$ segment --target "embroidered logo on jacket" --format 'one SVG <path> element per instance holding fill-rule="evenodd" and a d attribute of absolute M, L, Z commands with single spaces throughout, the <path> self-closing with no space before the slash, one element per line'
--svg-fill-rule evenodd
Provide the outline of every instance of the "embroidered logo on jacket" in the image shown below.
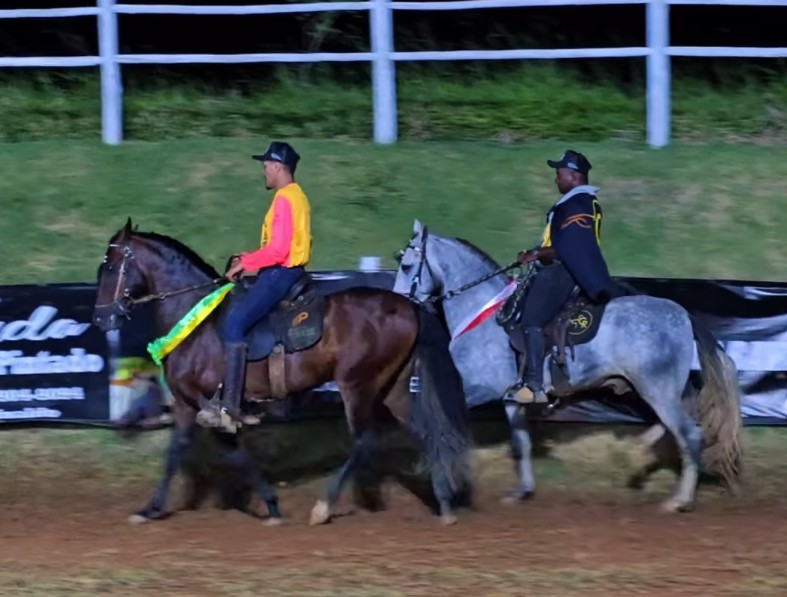
<path fill-rule="evenodd" d="M 564 229 L 572 225 L 576 225 L 584 228 L 589 229 L 593 227 L 593 223 L 594 217 L 590 214 L 576 214 L 578 215 L 571 216 L 566 219 L 561 226 L 561 229 Z"/>

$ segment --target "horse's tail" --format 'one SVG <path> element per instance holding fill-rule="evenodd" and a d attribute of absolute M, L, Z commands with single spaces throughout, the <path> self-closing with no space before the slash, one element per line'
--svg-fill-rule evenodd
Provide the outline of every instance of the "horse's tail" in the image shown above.
<path fill-rule="evenodd" d="M 741 394 L 737 376 L 737 369 L 734 362 L 719 345 L 711 333 L 692 316 L 691 321 L 698 350 L 703 386 L 697 397 L 696 412 L 704 433 L 706 447 L 703 453 L 703 463 L 709 472 L 719 475 L 731 490 L 736 490 L 741 472 L 742 439 Z"/>
<path fill-rule="evenodd" d="M 419 329 L 415 355 L 419 362 L 419 389 L 413 398 L 410 417 L 412 428 L 424 443 L 426 461 L 433 475 L 443 476 L 454 495 L 469 487 L 469 457 L 471 445 L 468 416 L 462 380 L 449 351 L 450 336 L 437 316 L 429 312 L 422 306 L 417 306 Z"/>

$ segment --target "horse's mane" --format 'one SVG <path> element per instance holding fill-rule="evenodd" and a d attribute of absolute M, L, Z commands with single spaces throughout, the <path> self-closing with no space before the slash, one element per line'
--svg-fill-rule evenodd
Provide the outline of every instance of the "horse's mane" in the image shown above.
<path fill-rule="evenodd" d="M 486 264 L 494 270 L 499 269 L 499 265 L 490 255 L 467 240 L 460 238 L 455 238 L 454 241 L 467 248 L 482 260 Z"/>
<path fill-rule="evenodd" d="M 163 234 L 152 232 L 133 231 L 132 235 L 157 242 L 178 253 L 210 278 L 218 278 L 219 274 L 216 270 L 193 250 L 180 241 L 169 236 Z"/>

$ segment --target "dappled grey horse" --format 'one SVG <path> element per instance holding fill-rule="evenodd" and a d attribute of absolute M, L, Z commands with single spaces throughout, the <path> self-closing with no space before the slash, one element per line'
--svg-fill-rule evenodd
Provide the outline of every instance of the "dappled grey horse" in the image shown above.
<path fill-rule="evenodd" d="M 682 472 L 675 494 L 662 504 L 665 511 L 686 511 L 693 507 L 700 466 L 704 465 L 710 473 L 719 475 L 731 488 L 736 488 L 739 472 L 741 418 L 736 366 L 707 331 L 702 329 L 684 308 L 672 301 L 656 297 L 635 295 L 617 298 L 608 304 L 593 340 L 574 347 L 574 356 L 565 359 L 569 388 L 555 389 L 547 359 L 544 363 L 544 387 L 551 396 L 566 396 L 597 388 L 611 388 L 617 396 L 633 390 L 653 409 L 660 422 L 641 436 L 649 446 L 659 440 L 665 428 L 672 434 L 680 454 Z M 399 265 L 394 290 L 421 302 L 440 301 L 451 334 L 511 282 L 504 272 L 489 256 L 466 241 L 434 235 L 416 219 L 410 241 L 398 255 Z M 453 340 L 450 351 L 463 380 L 467 403 L 471 406 L 494 399 L 502 399 L 507 389 L 517 378 L 516 356 L 507 334 L 492 316 L 478 326 Z M 531 440 L 522 405 L 506 402 L 506 412 L 511 428 L 512 449 L 520 481 L 513 498 L 526 499 L 536 490 L 531 459 Z M 682 400 L 691 389 L 689 379 L 696 341 L 703 385 L 696 399 L 697 423 Z"/>

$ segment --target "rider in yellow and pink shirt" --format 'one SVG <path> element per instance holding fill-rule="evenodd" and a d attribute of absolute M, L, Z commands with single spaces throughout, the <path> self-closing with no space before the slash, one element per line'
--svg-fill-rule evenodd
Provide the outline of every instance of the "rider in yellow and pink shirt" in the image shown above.
<path fill-rule="evenodd" d="M 244 271 L 252 271 L 275 266 L 282 266 L 288 268 L 298 268 L 307 264 L 310 258 L 312 239 L 310 229 L 310 208 L 308 200 L 299 185 L 293 181 L 278 189 L 263 224 L 261 236 L 261 248 L 251 253 L 242 254 L 240 264 Z"/>
<path fill-rule="evenodd" d="M 226 277 L 233 280 L 244 272 L 258 272 L 258 278 L 241 299 L 234 304 L 224 323 L 222 334 L 225 345 L 225 377 L 222 406 L 238 417 L 245 375 L 246 349 L 245 336 L 249 329 L 272 311 L 302 277 L 311 257 L 312 243 L 309 201 L 300 186 L 293 178 L 300 157 L 288 143 L 273 142 L 265 153 L 252 157 L 263 163 L 266 188 L 274 190 L 274 197 L 263 222 L 261 234 L 261 247 L 255 251 L 241 254 L 226 273 Z"/>

